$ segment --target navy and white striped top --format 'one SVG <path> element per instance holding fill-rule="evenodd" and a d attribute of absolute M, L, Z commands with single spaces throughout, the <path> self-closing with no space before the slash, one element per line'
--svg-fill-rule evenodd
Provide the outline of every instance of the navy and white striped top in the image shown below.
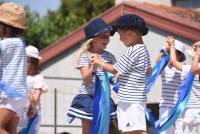
<path fill-rule="evenodd" d="M 82 67 L 89 67 L 91 65 L 90 58 L 91 57 L 93 53 L 92 53 L 88 51 L 85 51 L 81 53 L 80 58 L 78 63 L 75 67 L 75 68 L 80 69 Z M 94 93 L 94 82 L 95 80 L 93 76 L 93 80 L 92 84 L 91 82 L 89 83 L 83 80 L 81 84 L 81 87 L 79 89 L 79 93 L 82 94 L 88 94 L 93 95 Z M 102 60 L 107 63 L 114 64 L 116 61 L 115 57 L 114 56 L 114 55 L 109 52 L 105 51 L 102 51 L 104 52 L 100 55 Z M 96 75 L 101 76 L 103 72 L 103 68 L 99 66 L 97 69 Z"/>
<path fill-rule="evenodd" d="M 199 75 L 195 75 L 195 77 L 193 83 L 191 94 L 187 105 L 186 104 L 186 108 L 200 108 L 200 86 Z M 190 69 L 191 69 L 191 65 L 183 65 L 182 70 L 182 74 L 184 78 L 188 76 L 187 75 Z"/>
<path fill-rule="evenodd" d="M 160 105 L 160 107 L 168 107 L 173 108 L 176 103 L 178 99 L 179 95 L 179 90 L 182 83 L 181 71 L 178 70 L 174 67 L 168 64 L 163 71 L 161 75 L 162 85 L 162 95 Z"/>
<path fill-rule="evenodd" d="M 26 47 L 22 39 L 18 38 L 6 38 L 0 41 L 0 80 L 5 83 L 9 85 L 18 91 L 19 93 L 23 95 L 27 95 L 28 93 L 27 87 L 26 85 L 27 67 L 27 60 L 25 48 Z M 1 94 L 1 96 L 7 96 L 3 90 L 1 89 L 0 88 Z"/>
<path fill-rule="evenodd" d="M 118 97 L 118 101 L 136 103 L 143 103 L 147 101 L 147 95 L 146 97 L 147 91 L 146 93 L 147 81 L 147 68 L 151 67 L 150 58 L 149 54 L 144 44 L 139 44 L 132 46 L 128 47 L 124 54 L 123 54 L 114 66 L 114 68 L 118 71 L 119 75 L 119 86 Z"/>

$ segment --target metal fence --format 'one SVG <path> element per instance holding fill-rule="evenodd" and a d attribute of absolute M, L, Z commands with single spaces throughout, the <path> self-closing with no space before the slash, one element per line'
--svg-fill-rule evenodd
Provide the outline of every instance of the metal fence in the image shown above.
<path fill-rule="evenodd" d="M 53 89 L 55 90 L 50 91 L 48 96 L 48 103 L 45 104 L 50 106 L 48 108 L 43 106 L 43 114 L 42 118 L 44 118 L 46 119 L 44 119 L 41 125 L 39 134 L 57 134 L 60 132 L 69 132 L 72 134 L 76 134 L 81 133 L 81 125 L 79 122 L 77 125 L 77 123 L 70 125 L 66 123 L 65 115 L 67 112 L 67 108 L 63 111 L 64 110 L 58 105 L 67 105 L 63 103 L 60 102 L 66 98 L 67 94 L 61 90 Z M 149 107 L 154 110 L 152 111 L 155 117 L 158 118 L 158 104 L 148 104 L 148 108 Z M 150 134 L 154 134 L 154 130 L 152 126 L 148 123 L 147 122 L 148 133 Z M 48 114 L 48 113 L 51 112 L 51 117 L 49 117 L 49 120 L 51 120 L 51 122 L 48 122 L 48 117 L 44 117 L 49 115 Z M 115 128 L 112 128 L 110 133 L 116 134 L 116 130 L 113 129 Z M 62 111 L 65 113 L 63 114 L 61 114 L 58 112 Z M 62 120 L 60 122 L 59 118 L 60 119 Z M 67 103 L 71 103 L 71 100 L 70 102 Z M 63 118 L 64 121 L 62 121 Z M 52 98 L 54 99 L 49 99 Z M 50 96 L 52 97 L 49 97 Z M 51 110 L 48 110 L 49 109 Z"/>

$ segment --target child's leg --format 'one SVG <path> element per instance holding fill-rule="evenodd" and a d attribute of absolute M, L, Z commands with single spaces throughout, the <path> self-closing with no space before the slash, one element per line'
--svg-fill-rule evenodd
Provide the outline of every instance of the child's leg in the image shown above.
<path fill-rule="evenodd" d="M 7 126 L 6 124 L 6 130 L 11 134 L 17 134 L 17 127 L 19 120 L 19 116 L 17 116 L 16 112 L 15 114 L 14 112 L 12 117 L 13 117 L 9 122 Z"/>
<path fill-rule="evenodd" d="M 89 120 L 82 120 L 82 134 L 89 134 L 90 132 L 90 130 L 92 122 Z"/>
<path fill-rule="evenodd" d="M 117 121 L 113 119 L 112 121 L 111 119 L 111 123 L 113 127 L 115 130 L 116 133 L 117 131 L 117 134 L 121 134 L 120 133 L 118 126 Z"/>
<path fill-rule="evenodd" d="M 0 116 L 1 114 L 0 119 L 0 134 L 9 134 L 5 129 L 6 125 L 8 124 L 12 117 L 13 112 L 9 110 L 2 108 L 0 108 Z"/>

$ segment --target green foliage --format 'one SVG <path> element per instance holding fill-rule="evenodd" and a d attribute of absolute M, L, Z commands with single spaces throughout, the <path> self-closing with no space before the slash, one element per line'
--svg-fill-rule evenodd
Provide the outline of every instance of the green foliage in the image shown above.
<path fill-rule="evenodd" d="M 114 4 L 114 0 L 61 0 L 61 5 L 58 9 L 57 11 L 48 11 L 48 13 L 45 17 L 41 18 L 36 12 L 30 13 L 29 9 L 27 8 L 28 23 L 29 27 L 26 32 L 25 34 L 26 38 L 27 39 L 29 44 L 31 44 L 41 49 L 51 44 L 57 40 L 68 34 L 91 19 L 91 18 L 95 17 L 107 9 L 113 6 Z"/>

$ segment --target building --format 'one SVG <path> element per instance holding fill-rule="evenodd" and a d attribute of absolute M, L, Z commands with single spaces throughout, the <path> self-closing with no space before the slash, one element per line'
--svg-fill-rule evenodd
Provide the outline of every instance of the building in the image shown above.
<path fill-rule="evenodd" d="M 74 66 L 76 62 L 76 55 L 81 45 L 80 45 L 84 38 L 83 27 L 85 26 L 81 26 L 73 32 L 67 36 L 57 41 L 48 47 L 42 50 L 40 53 L 43 58 L 41 62 L 42 64 L 42 74 L 44 75 L 49 87 L 49 92 L 42 97 L 42 126 L 40 130 L 40 134 L 54 134 L 55 129 L 53 127 L 54 123 L 58 126 L 56 132 L 66 131 L 70 132 L 73 134 L 81 134 L 80 120 L 75 120 L 72 125 L 67 125 L 66 117 L 66 113 L 72 99 L 77 92 L 80 85 L 81 77 L 79 71 L 74 69 Z M 161 5 L 155 5 L 146 3 L 134 2 L 125 2 L 115 6 L 108 10 L 102 13 L 99 17 L 105 20 L 107 23 L 112 24 L 121 15 L 133 13 L 142 16 L 145 20 L 150 30 L 148 35 L 144 37 L 144 41 L 150 53 L 152 66 L 155 64 L 156 56 L 160 48 L 162 48 L 168 35 L 172 35 L 185 44 L 187 50 L 191 49 L 191 46 L 195 41 L 200 40 L 200 12 L 195 10 L 172 7 Z M 107 50 L 111 52 L 118 58 L 123 52 L 125 48 L 123 47 L 122 42 L 119 41 L 119 35 L 115 34 L 110 40 Z M 161 94 L 161 84 L 159 80 L 155 86 L 153 91 L 148 95 L 148 103 L 153 106 L 157 106 L 159 102 Z M 53 89 L 57 89 L 57 98 L 55 103 L 55 90 Z M 55 105 L 57 110 L 55 112 Z M 190 60 L 186 61 L 190 63 Z"/>

